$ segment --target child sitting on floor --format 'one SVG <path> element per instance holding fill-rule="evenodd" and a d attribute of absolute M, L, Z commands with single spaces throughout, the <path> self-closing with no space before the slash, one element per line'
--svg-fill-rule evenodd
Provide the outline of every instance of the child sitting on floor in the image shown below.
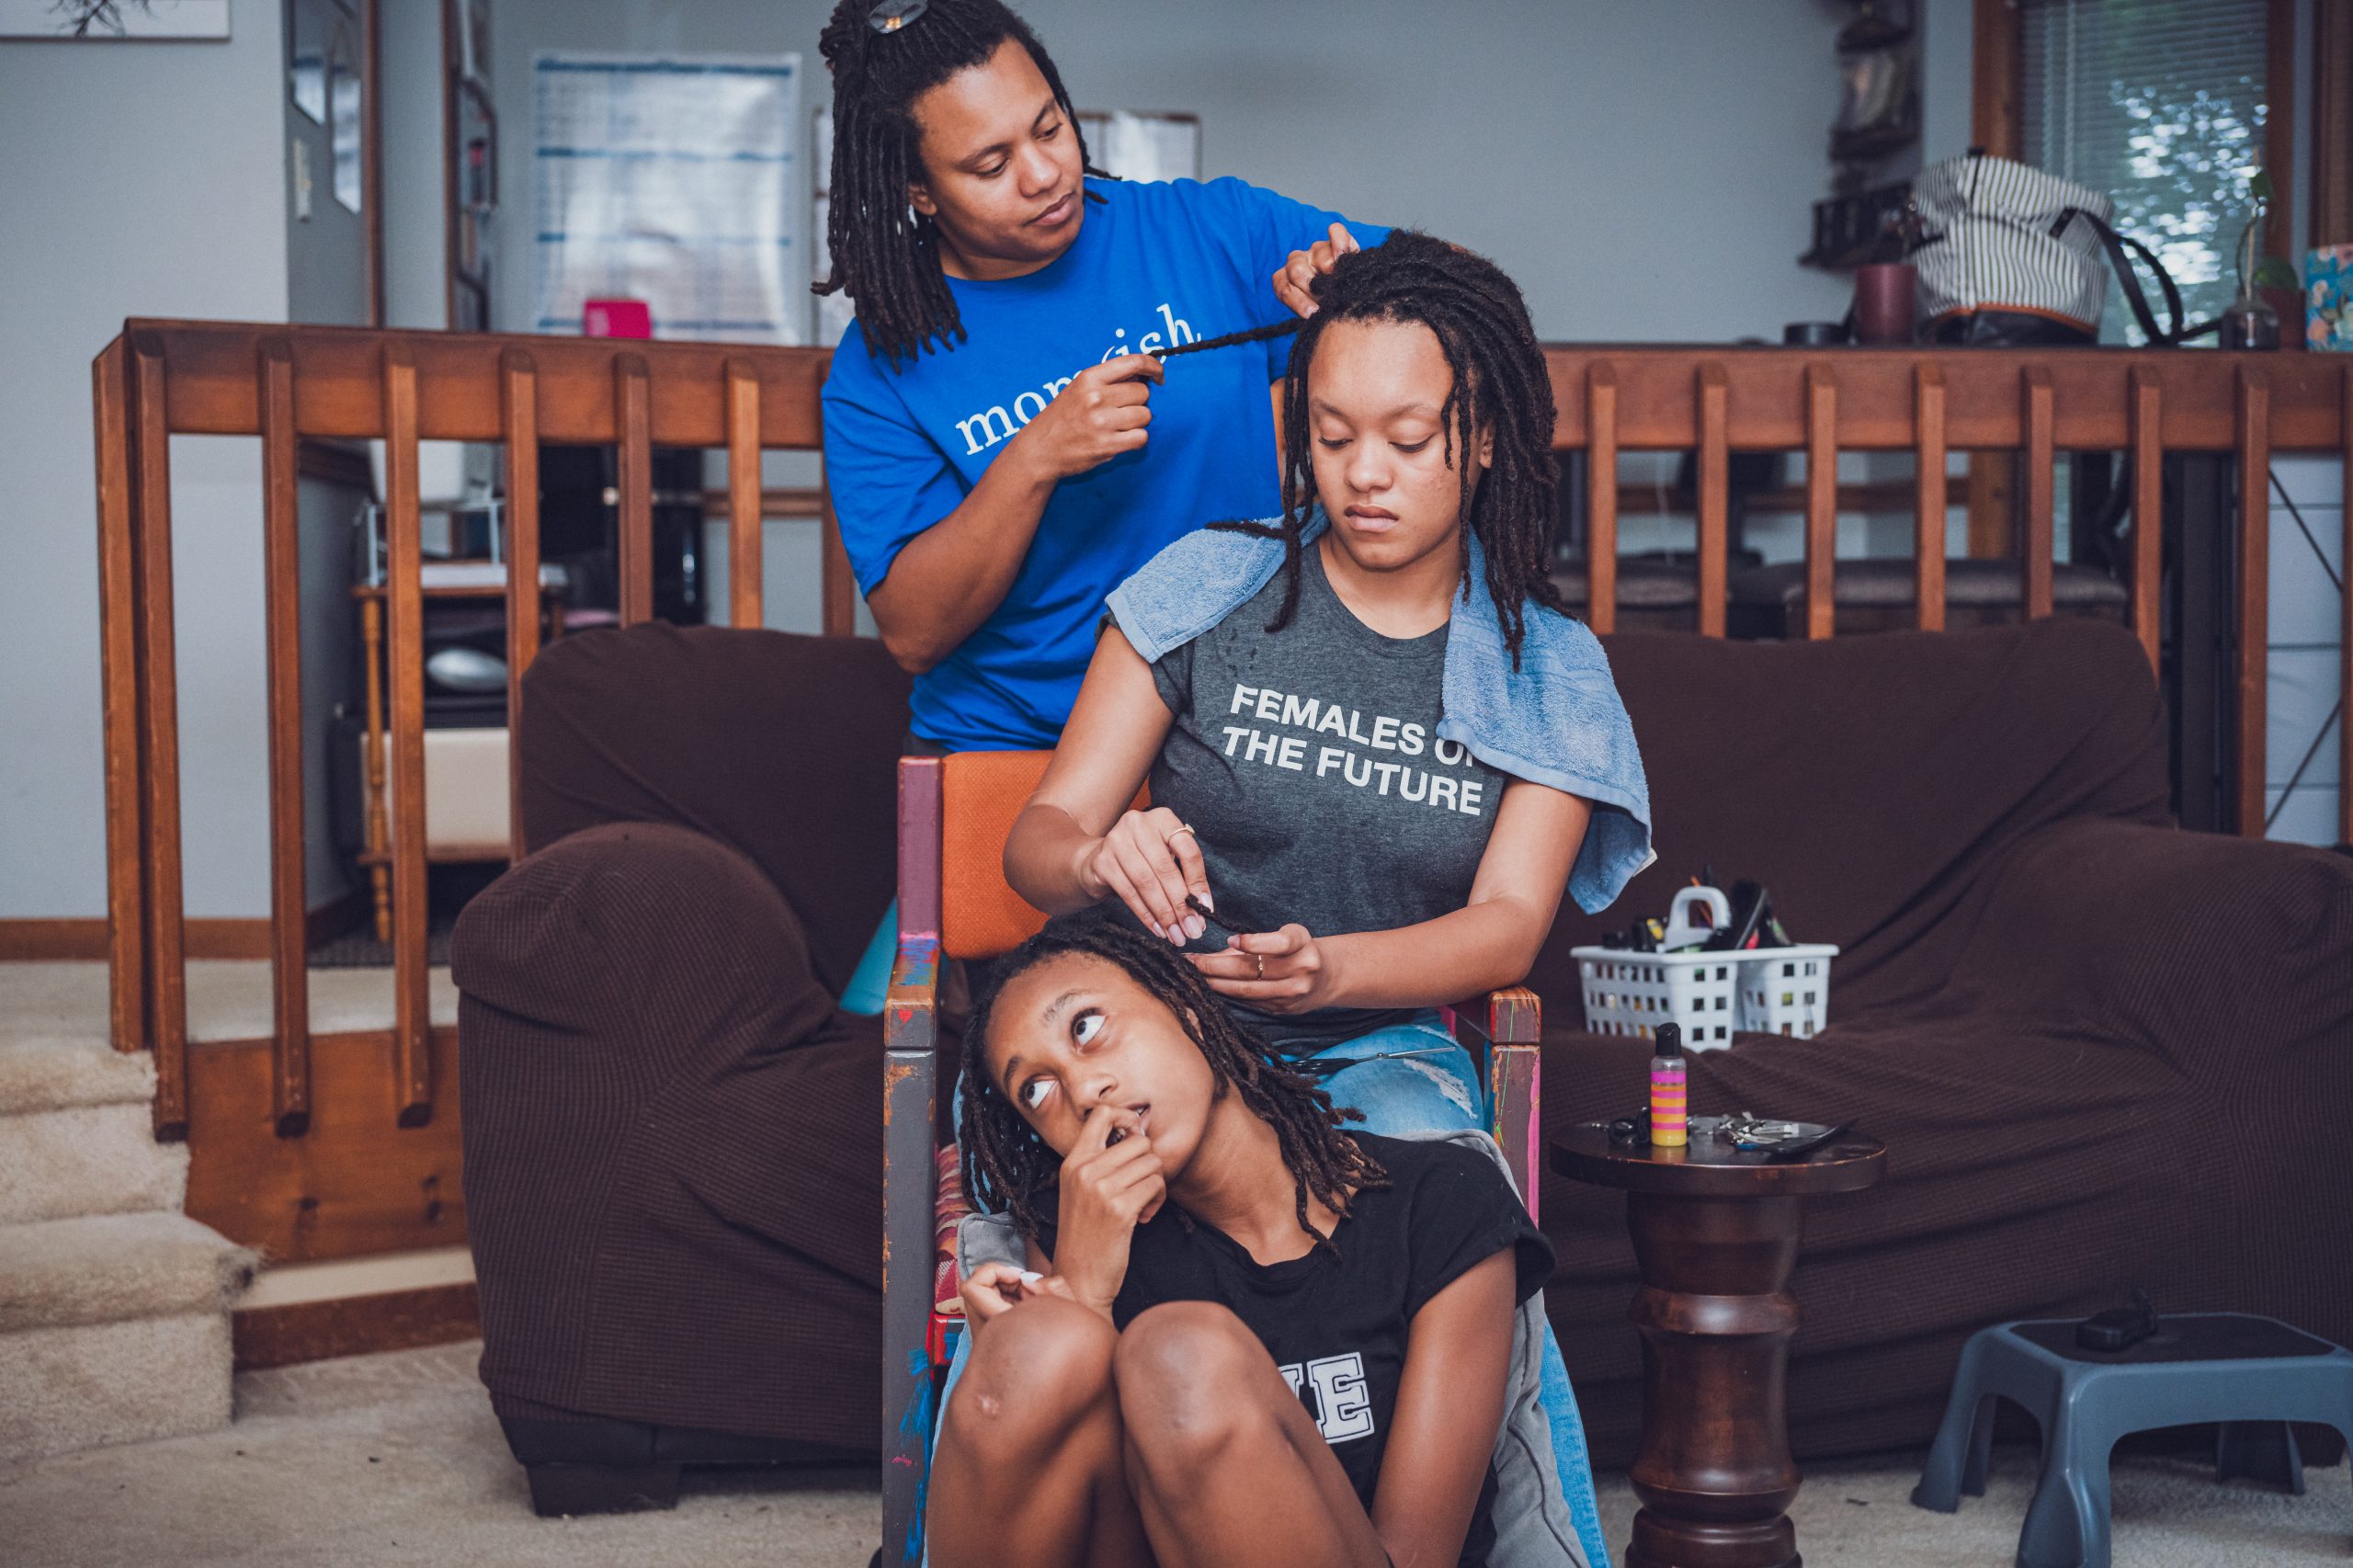
<path fill-rule="evenodd" d="M 1404 1142 L 1352 1131 L 1311 1080 L 1267 1056 L 1172 945 L 1096 917 L 1056 922 L 1006 960 L 971 1021 L 962 1082 L 967 1193 L 977 1208 L 1006 1210 L 1025 1239 L 1028 1267 L 991 1262 L 963 1284 L 972 1358 L 946 1407 L 931 1474 L 927 1536 L 934 1564 L 1323 1564 L 1584 1562 L 1555 1483 L 1531 1509 L 1526 1473 L 1512 1483 L 1511 1551 L 1497 1555 L 1499 1460 L 1529 1466 L 1540 1443 L 1498 1444 L 1507 1413 L 1534 1405 L 1536 1296 L 1553 1260 L 1483 1134 Z"/>

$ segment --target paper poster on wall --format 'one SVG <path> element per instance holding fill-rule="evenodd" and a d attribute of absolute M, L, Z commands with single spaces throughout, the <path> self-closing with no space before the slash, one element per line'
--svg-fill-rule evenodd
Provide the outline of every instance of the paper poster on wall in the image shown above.
<path fill-rule="evenodd" d="M 0 0 L 0 38 L 91 40 L 227 40 L 231 37 L 230 0 Z"/>
<path fill-rule="evenodd" d="M 1200 178 L 1200 121 L 1194 114 L 1081 110 L 1077 116 L 1094 164 L 1122 180 L 1160 181 Z"/>
<path fill-rule="evenodd" d="M 648 56 L 544 52 L 535 57 L 536 324 L 538 331 L 577 332 L 588 299 L 620 297 L 646 301 L 656 337 L 800 344 L 808 316 L 800 165 L 800 56 Z"/>
<path fill-rule="evenodd" d="M 824 282 L 833 271 L 829 237 L 830 187 L 834 135 L 830 105 L 816 109 L 812 118 L 812 167 L 813 199 L 810 240 L 813 284 Z M 836 347 L 854 316 L 854 303 L 846 291 L 813 296 L 813 341 L 818 347 Z"/>

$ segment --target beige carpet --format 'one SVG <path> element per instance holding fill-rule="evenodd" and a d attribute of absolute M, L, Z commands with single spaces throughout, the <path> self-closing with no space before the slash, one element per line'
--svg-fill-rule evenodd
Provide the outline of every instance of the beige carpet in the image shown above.
<path fill-rule="evenodd" d="M 108 966 L 103 961 L 24 961 L 0 963 L 0 1039 L 104 1038 L 109 1018 Z M 261 960 L 192 960 L 187 965 L 189 1039 L 199 1041 L 267 1039 L 274 1028 L 268 962 Z M 390 1028 L 394 1016 L 393 971 L 389 969 L 310 970 L 307 981 L 313 1033 L 345 1032 Z M 429 1016 L 437 1027 L 455 1024 L 457 993 L 446 966 L 428 969 Z"/>
<path fill-rule="evenodd" d="M 532 1568 L 633 1568 L 662 1562 L 711 1568 L 859 1568 L 879 1539 L 878 1500 L 869 1472 L 689 1471 L 676 1512 L 589 1519 L 538 1520 L 472 1372 L 478 1345 L 364 1358 L 239 1377 L 235 1425 L 203 1436 L 100 1449 L 0 1471 L 0 1560 L 69 1568 L 158 1564 L 513 1565 Z M 2353 1504 L 2345 1466 L 2309 1474 L 2307 1495 L 2295 1499 L 2245 1482 L 2216 1485 L 2203 1468 L 2183 1461 L 2130 1458 L 2114 1474 L 2116 1568 L 2238 1568 L 2353 1562 Z M 2025 1449 L 1998 1451 L 1988 1495 L 1946 1517 L 1909 1506 L 1918 1455 L 1813 1466 L 1795 1509 L 1801 1549 L 1812 1568 L 2006 1568 L 2033 1483 L 2033 1455 Z M 1613 1550 L 1622 1545 L 1634 1505 L 1621 1474 L 1602 1477 L 1603 1506 Z"/>

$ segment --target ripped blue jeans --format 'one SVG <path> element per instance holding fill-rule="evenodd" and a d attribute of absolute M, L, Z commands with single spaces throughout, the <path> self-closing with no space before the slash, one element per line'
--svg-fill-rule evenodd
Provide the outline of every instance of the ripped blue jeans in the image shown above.
<path fill-rule="evenodd" d="M 1470 1053 L 1453 1038 L 1438 1011 L 1427 1011 L 1317 1051 L 1302 1062 L 1330 1095 L 1336 1106 L 1361 1110 L 1365 1120 L 1349 1124 L 1378 1135 L 1397 1131 L 1488 1130 L 1484 1092 Z M 1546 1323 L 1539 1400 L 1548 1416 L 1563 1495 L 1592 1568 L 1610 1568 L 1582 1419 L 1553 1329 Z"/>

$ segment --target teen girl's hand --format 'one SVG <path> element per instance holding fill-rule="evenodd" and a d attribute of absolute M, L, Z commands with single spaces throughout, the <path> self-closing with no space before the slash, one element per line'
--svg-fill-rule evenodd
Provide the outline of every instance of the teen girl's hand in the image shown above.
<path fill-rule="evenodd" d="M 1332 951 L 1303 926 L 1293 922 L 1272 933 L 1237 935 L 1230 938 L 1228 952 L 1188 955 L 1215 992 L 1274 1014 L 1302 1013 L 1331 1005 L 1337 984 Z"/>
<path fill-rule="evenodd" d="M 962 1281 L 960 1291 L 967 1323 L 976 1326 L 988 1323 L 1022 1301 L 1047 1295 L 1057 1295 L 1065 1300 L 1076 1300 L 1067 1281 L 1058 1277 L 1049 1277 L 1006 1263 L 988 1263 L 976 1269 L 971 1278 Z"/>
<path fill-rule="evenodd" d="M 1116 894 L 1146 927 L 1180 947 L 1207 929 L 1202 916 L 1187 907 L 1188 895 L 1214 909 L 1204 863 L 1194 834 L 1171 810 L 1159 808 L 1122 813 L 1101 839 L 1081 846 L 1077 874 L 1081 888 L 1096 901 Z"/>
<path fill-rule="evenodd" d="M 1162 361 L 1148 354 L 1130 354 L 1093 365 L 1077 374 L 1017 436 L 1007 453 L 1017 453 L 1047 480 L 1055 481 L 1083 473 L 1119 455 L 1145 447 L 1151 415 L 1148 403 L 1150 387 L 1164 380 Z"/>
<path fill-rule="evenodd" d="M 1089 1112 L 1072 1148 L 1064 1155 L 1060 1176 L 1054 1268 L 1073 1299 L 1108 1317 L 1126 1274 L 1133 1228 L 1155 1215 L 1167 1196 L 1163 1166 L 1133 1111 L 1100 1103 Z"/>
<path fill-rule="evenodd" d="M 1291 253 L 1283 268 L 1273 275 L 1273 287 L 1280 301 L 1302 318 L 1313 315 L 1316 309 L 1310 291 L 1315 277 L 1331 272 L 1338 256 L 1358 251 L 1360 244 L 1344 224 L 1335 222 L 1330 227 L 1329 236 L 1310 248 Z"/>

